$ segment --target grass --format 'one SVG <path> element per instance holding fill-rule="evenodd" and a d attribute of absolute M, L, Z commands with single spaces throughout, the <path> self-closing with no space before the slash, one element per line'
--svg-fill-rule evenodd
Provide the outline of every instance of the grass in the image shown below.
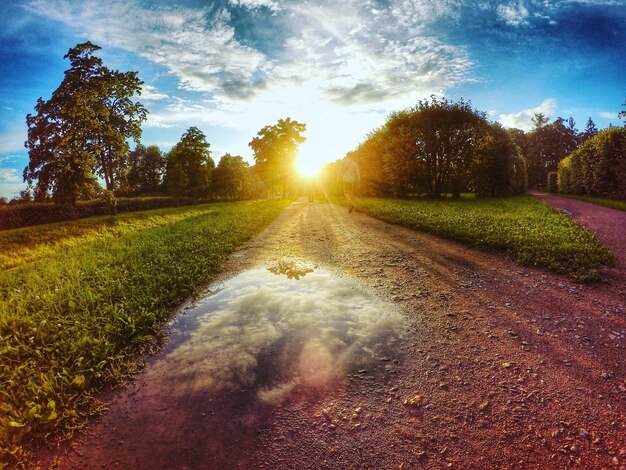
<path fill-rule="evenodd" d="M 626 211 L 626 201 L 599 197 L 595 196 L 580 195 L 558 194 L 554 194 L 556 195 L 591 203 L 602 206 L 610 208 L 619 210 Z"/>
<path fill-rule="evenodd" d="M 0 232 L 0 270 L 13 268 L 52 256 L 58 255 L 60 251 L 68 251 L 101 240 L 125 236 L 180 221 L 190 217 L 195 217 L 213 209 L 215 205 L 177 207 L 138 212 L 123 213 L 115 216 L 99 216 L 73 221 L 68 221 L 22 228 Z"/>
<path fill-rule="evenodd" d="M 600 244 L 594 236 L 562 214 L 531 196 L 526 195 L 504 198 L 489 198 L 450 200 L 406 200 L 367 198 L 358 199 L 356 209 L 383 220 L 427 232 L 479 248 L 509 253 L 522 265 L 546 268 L 555 272 L 569 275 L 578 280 L 585 281 L 597 279 L 597 271 L 600 266 L 613 264 L 612 255 Z"/>
<path fill-rule="evenodd" d="M 197 206 L 190 208 L 157 210 L 139 214 L 124 214 L 114 218 L 100 218 L 11 231 L 1 235 L 15 244 L 2 249 L 6 259 L 15 264 L 14 256 L 10 252 L 20 238 L 30 250 L 30 262 L 0 273 L 0 464 L 16 465 L 27 457 L 29 443 L 42 440 L 49 435 L 70 431 L 98 406 L 93 394 L 104 385 L 116 383 L 133 369 L 133 359 L 153 343 L 153 339 L 176 306 L 199 291 L 219 269 L 226 255 L 274 219 L 286 205 L 286 201 L 257 201 Z"/>

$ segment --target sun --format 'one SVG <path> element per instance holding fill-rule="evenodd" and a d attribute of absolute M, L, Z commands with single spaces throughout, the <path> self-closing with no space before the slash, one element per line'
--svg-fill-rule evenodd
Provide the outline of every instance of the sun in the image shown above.
<path fill-rule="evenodd" d="M 300 148 L 298 157 L 296 161 L 296 168 L 301 175 L 305 177 L 312 178 L 318 175 L 324 163 L 322 156 L 324 156 L 326 152 L 323 145 L 323 142 L 316 142 L 312 140 L 307 140 Z"/>
<path fill-rule="evenodd" d="M 322 166 L 319 162 L 298 158 L 296 165 L 297 171 L 303 176 L 308 178 L 312 178 L 318 175 Z"/>

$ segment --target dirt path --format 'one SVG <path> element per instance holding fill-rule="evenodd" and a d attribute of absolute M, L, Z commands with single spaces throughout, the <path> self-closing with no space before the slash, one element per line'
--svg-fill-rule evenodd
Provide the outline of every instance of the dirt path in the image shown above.
<path fill-rule="evenodd" d="M 63 468 L 270 468 L 275 469 L 424 468 L 626 468 L 626 285 L 622 269 L 614 268 L 607 273 L 612 282 L 586 286 L 546 272 L 523 268 L 508 260 L 385 223 L 327 204 L 292 204 L 266 231 L 229 259 L 222 280 L 286 255 L 310 261 L 359 283 L 372 296 L 399 306 L 407 326 L 401 344 L 387 356 L 378 356 L 368 369 L 348 370 L 344 376 L 313 393 L 295 393 L 279 405 L 259 407 L 249 400 L 246 388 L 210 394 L 197 387 L 191 396 L 174 393 L 186 380 L 171 384 L 171 394 L 156 388 L 156 365 L 146 367 L 113 401 L 109 411 L 76 442 L 57 451 Z M 194 337 L 172 336 L 173 345 L 194 343 Z M 204 356 L 219 357 L 219 351 L 209 350 Z"/>

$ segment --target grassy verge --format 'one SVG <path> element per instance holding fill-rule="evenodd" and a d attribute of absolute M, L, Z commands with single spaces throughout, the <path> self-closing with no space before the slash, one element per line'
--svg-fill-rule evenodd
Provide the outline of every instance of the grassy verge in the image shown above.
<path fill-rule="evenodd" d="M 62 251 L 68 251 L 101 240 L 125 236 L 180 221 L 206 213 L 210 210 L 215 210 L 216 205 L 206 204 L 207 205 L 159 209 L 141 212 L 124 213 L 114 216 L 99 216 L 73 221 L 67 221 L 44 225 L 40 225 L 0 232 L 0 270 L 14 268 L 44 258 L 57 255 Z"/>
<path fill-rule="evenodd" d="M 626 201 L 612 199 L 593 196 L 579 195 L 558 194 L 556 195 L 560 196 L 583 201 L 610 208 L 626 211 Z"/>
<path fill-rule="evenodd" d="M 283 200 L 208 205 L 193 208 L 193 215 L 186 208 L 178 211 L 187 216 L 143 229 L 139 226 L 117 236 L 96 237 L 44 259 L 0 273 L 0 469 L 3 462 L 12 466 L 25 459 L 24 446 L 49 434 L 70 430 L 97 405 L 92 394 L 106 383 L 113 383 L 132 369 L 133 357 L 148 345 L 175 306 L 198 291 L 217 271 L 226 255 L 237 245 L 249 238 L 274 219 L 286 204 Z M 53 228 L 55 244 L 63 240 Z"/>
<path fill-rule="evenodd" d="M 613 262 L 611 254 L 588 232 L 557 211 L 530 196 L 517 196 L 506 198 L 465 199 L 435 201 L 431 200 L 359 199 L 356 205 L 357 209 L 386 221 L 421 230 L 479 248 L 503 251 L 511 254 L 520 264 L 545 268 L 560 273 L 567 274 L 579 280 L 594 280 L 597 276 L 597 269 L 602 265 L 607 265 Z"/>

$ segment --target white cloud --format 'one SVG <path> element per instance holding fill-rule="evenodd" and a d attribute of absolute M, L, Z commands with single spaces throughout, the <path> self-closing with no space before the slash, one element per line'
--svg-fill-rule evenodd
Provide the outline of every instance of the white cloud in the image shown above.
<path fill-rule="evenodd" d="M 607 119 L 617 119 L 618 112 L 614 111 L 601 111 L 603 112 L 599 112 L 598 115 L 600 118 Z"/>
<path fill-rule="evenodd" d="M 284 3 L 270 0 L 230 0 L 253 10 L 267 6 L 281 26 L 275 33 L 281 41 L 280 49 L 262 52 L 252 46 L 254 39 L 242 44 L 235 34 L 234 21 L 226 9 L 215 13 L 209 8 L 159 7 L 146 10 L 138 0 L 104 2 L 92 0 L 77 2 L 66 0 L 31 0 L 27 8 L 32 12 L 62 23 L 77 34 L 102 46 L 121 48 L 162 66 L 178 80 L 180 89 L 202 93 L 194 96 L 167 90 L 168 95 L 157 89 L 146 87 L 142 98 L 152 102 L 146 127 L 161 129 L 177 126 L 199 125 L 225 127 L 254 134 L 265 125 L 288 116 L 307 123 L 308 152 L 325 155 L 326 160 L 341 157 L 374 127 L 380 125 L 390 111 L 408 106 L 432 94 L 441 95 L 452 87 L 471 80 L 472 62 L 465 48 L 444 43 L 428 32 L 426 27 L 441 18 L 457 18 L 462 1 L 458 0 L 392 0 L 386 8 L 371 0 L 348 0 L 341 2 L 296 0 Z M 231 151 L 244 155 L 247 141 Z"/>
<path fill-rule="evenodd" d="M 229 92 L 228 86 L 236 78 L 238 85 L 229 91 L 242 94 L 246 88 L 252 90 L 254 86 L 254 75 L 264 58 L 260 52 L 240 44 L 234 37 L 234 28 L 228 24 L 229 15 L 224 11 L 210 17 L 208 10 L 178 7 L 142 8 L 137 1 L 125 1 L 115 0 L 108 2 L 95 1 L 73 2 L 66 0 L 31 0 L 27 8 L 32 12 L 66 24 L 80 36 L 87 37 L 97 44 L 114 46 L 137 54 L 155 63 L 163 66 L 180 79 L 181 87 L 188 90 Z"/>
<path fill-rule="evenodd" d="M 217 98 L 251 101 L 259 95 L 288 84 L 308 82 L 317 84 L 318 95 L 341 104 L 385 101 L 418 92 L 424 95 L 441 92 L 468 78 L 472 64 L 464 48 L 445 44 L 422 32 L 425 26 L 443 15 L 454 16 L 460 4 L 458 0 L 394 0 L 384 13 L 372 8 L 373 2 L 351 1 L 318 5 L 302 1 L 279 6 L 287 26 L 278 34 L 285 34 L 285 49 L 275 57 L 270 57 L 248 45 L 243 45 L 237 40 L 230 16 L 226 10 L 212 15 L 208 10 L 177 7 L 145 9 L 136 1 L 97 2 L 93 0 L 79 3 L 62 0 L 33 0 L 28 4 L 31 11 L 66 24 L 80 35 L 88 37 L 95 42 L 128 50 L 166 68 L 179 79 L 180 87 L 186 90 L 209 92 Z M 278 3 L 268 0 L 231 0 L 242 6 L 271 6 Z M 147 99 L 157 99 L 153 95 L 147 90 Z"/>
<path fill-rule="evenodd" d="M 523 0 L 520 0 L 516 3 L 511 3 L 507 5 L 498 5 L 497 10 L 498 16 L 507 24 L 514 26 L 519 26 L 527 24 L 527 19 L 529 15 L 529 11 L 524 4 Z"/>
<path fill-rule="evenodd" d="M 536 113 L 541 113 L 549 117 L 555 113 L 557 106 L 556 99 L 546 99 L 538 107 L 523 110 L 517 113 L 509 114 L 500 114 L 499 121 L 505 126 L 511 128 L 518 128 L 526 131 L 531 130 L 533 126 L 532 119 Z"/>
<path fill-rule="evenodd" d="M 23 181 L 19 174 L 17 169 L 13 168 L 0 168 L 0 183 L 17 183 Z"/>
<path fill-rule="evenodd" d="M 232 5 L 245 7 L 254 10 L 256 10 L 262 7 L 265 7 L 273 11 L 280 11 L 280 6 L 278 2 L 273 0 L 229 0 Z"/>
<path fill-rule="evenodd" d="M 169 98 L 169 95 L 158 90 L 153 86 L 144 84 L 142 87 L 141 99 L 144 100 L 156 101 L 163 100 Z"/>
<path fill-rule="evenodd" d="M 462 0 L 392 0 L 390 4 L 390 10 L 393 20 L 392 25 L 397 25 L 399 24 L 414 30 L 424 31 L 428 25 L 442 17 L 457 19 L 460 13 L 460 9 L 463 4 Z"/>
<path fill-rule="evenodd" d="M 6 130 L 0 134 L 0 154 L 14 153 L 20 151 L 24 151 L 24 143 L 27 138 L 26 124 L 22 126 L 15 126 Z"/>

